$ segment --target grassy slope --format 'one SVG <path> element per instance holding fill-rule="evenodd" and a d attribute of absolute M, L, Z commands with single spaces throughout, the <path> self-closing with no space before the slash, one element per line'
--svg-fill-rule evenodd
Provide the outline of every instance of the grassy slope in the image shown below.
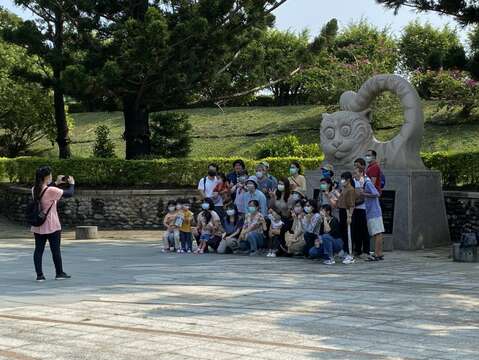
<path fill-rule="evenodd" d="M 183 110 L 191 116 L 194 139 L 193 143 L 192 156 L 254 156 L 256 145 L 268 139 L 284 136 L 290 133 L 296 135 L 305 143 L 318 143 L 321 114 L 326 110 L 322 106 L 293 106 L 291 107 L 274 107 L 226 108 L 222 111 L 217 108 Z M 479 124 L 469 124 L 450 126 L 439 126 L 428 123 L 433 110 L 433 104 L 425 103 L 426 125 L 425 137 L 423 143 L 423 151 L 433 151 L 444 150 L 457 151 L 474 149 L 479 151 Z M 110 127 L 118 155 L 123 158 L 124 150 L 124 142 L 120 139 L 123 131 L 123 121 L 121 112 L 114 113 L 91 113 L 73 114 L 75 121 L 75 127 L 72 133 L 73 143 L 72 148 L 74 156 L 90 156 L 93 143 L 77 143 L 81 141 L 94 141 L 94 131 L 96 126 L 102 122 Z M 396 129 L 376 131 L 376 136 L 381 140 L 386 140 L 394 136 L 400 129 Z M 37 144 L 37 149 L 45 149 L 45 155 L 56 156 L 56 148 L 51 149 L 47 143 Z M 397 124 L 402 123 L 402 113 L 395 113 L 391 115 L 390 123 Z M 257 136 L 246 136 L 253 133 L 263 133 Z"/>

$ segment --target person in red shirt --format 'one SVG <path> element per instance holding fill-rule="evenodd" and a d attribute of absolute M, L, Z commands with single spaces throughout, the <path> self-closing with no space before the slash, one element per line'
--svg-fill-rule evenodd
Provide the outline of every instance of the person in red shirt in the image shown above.
<path fill-rule="evenodd" d="M 370 178 L 372 183 L 373 183 L 380 194 L 381 194 L 382 191 L 381 186 L 381 170 L 378 162 L 377 161 L 377 155 L 376 151 L 372 150 L 368 150 L 367 155 L 366 153 L 365 159 L 368 164 L 368 166 L 366 170 L 366 175 Z"/>

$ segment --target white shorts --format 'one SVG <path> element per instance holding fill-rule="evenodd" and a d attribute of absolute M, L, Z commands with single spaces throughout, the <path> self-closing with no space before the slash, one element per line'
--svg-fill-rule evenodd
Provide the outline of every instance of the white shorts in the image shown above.
<path fill-rule="evenodd" d="M 377 218 L 372 218 L 367 220 L 367 224 L 369 233 L 370 236 L 374 236 L 378 234 L 384 233 L 385 231 L 382 217 L 375 217 Z"/>

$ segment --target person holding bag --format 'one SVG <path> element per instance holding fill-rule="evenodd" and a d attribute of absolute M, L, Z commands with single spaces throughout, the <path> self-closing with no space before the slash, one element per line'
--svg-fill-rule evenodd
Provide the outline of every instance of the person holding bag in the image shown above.
<path fill-rule="evenodd" d="M 75 182 L 73 177 L 60 175 L 54 183 L 52 181 L 52 171 L 50 167 L 46 166 L 42 166 L 36 170 L 35 179 L 35 184 L 32 190 L 33 201 L 38 204 L 43 214 L 42 221 L 33 222 L 29 220 L 32 225 L 31 230 L 33 232 L 35 240 L 34 263 L 37 276 L 37 281 L 41 282 L 46 280 L 42 269 L 42 259 L 47 240 L 49 243 L 56 272 L 55 280 L 62 280 L 70 278 L 63 270 L 60 246 L 61 240 L 61 225 L 57 209 L 57 204 L 60 199 L 73 196 Z M 64 190 L 58 187 L 67 183 L 68 187 Z"/>

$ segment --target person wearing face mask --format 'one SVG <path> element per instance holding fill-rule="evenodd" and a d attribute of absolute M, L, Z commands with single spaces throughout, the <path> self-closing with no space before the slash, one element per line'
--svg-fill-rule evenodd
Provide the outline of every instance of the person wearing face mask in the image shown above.
<path fill-rule="evenodd" d="M 282 229 L 285 224 L 281 219 L 281 215 L 270 208 L 268 218 L 269 216 L 270 223 L 268 237 L 268 243 L 267 247 L 268 251 L 267 257 L 276 257 L 281 243 L 281 237 Z"/>
<path fill-rule="evenodd" d="M 239 216 L 244 219 L 245 214 L 245 210 L 247 206 L 245 195 L 246 191 L 246 182 L 248 179 L 247 173 L 244 171 L 237 177 L 237 184 L 233 186 L 230 190 L 234 203 L 238 210 Z"/>
<path fill-rule="evenodd" d="M 222 231 L 220 219 L 218 215 L 214 210 L 214 203 L 212 199 L 206 197 L 201 205 L 202 211 L 198 214 L 197 219 L 197 232 L 199 236 L 199 243 L 198 247 L 196 251 L 197 254 L 202 254 L 207 250 L 208 246 L 212 247 L 215 251 L 217 249 L 221 240 Z"/>
<path fill-rule="evenodd" d="M 245 207 L 237 209 L 244 214 L 248 214 L 248 203 L 252 200 L 258 201 L 259 205 L 259 209 L 264 218 L 268 215 L 268 206 L 266 197 L 262 191 L 258 190 L 258 185 L 256 177 L 252 176 L 248 178 L 245 184 L 245 191 L 240 196 L 240 203 Z"/>
<path fill-rule="evenodd" d="M 215 203 L 215 210 L 220 217 L 220 219 L 223 215 L 225 194 L 230 194 L 230 189 L 226 177 L 224 173 L 217 173 L 217 183 L 214 189 L 212 194 L 212 198 Z"/>
<path fill-rule="evenodd" d="M 301 218 L 301 222 L 302 228 L 304 235 L 305 244 L 303 252 L 305 257 L 309 256 L 309 251 L 314 245 L 316 239 L 318 238 L 322 221 L 321 216 L 317 207 L 317 202 L 313 200 L 307 200 L 304 209 L 304 213 Z"/>
<path fill-rule="evenodd" d="M 269 206 L 273 211 L 281 216 L 281 221 L 285 224 L 281 227 L 280 238 L 280 245 L 276 254 L 280 256 L 285 254 L 286 245 L 285 244 L 285 234 L 291 229 L 293 222 L 291 214 L 292 209 L 295 201 L 291 195 L 290 184 L 288 178 L 284 177 L 278 181 L 278 185 L 276 191 L 270 192 L 269 202 Z"/>
<path fill-rule="evenodd" d="M 180 202 L 181 208 L 179 211 L 183 220 L 180 226 L 179 231 L 180 231 L 179 236 L 180 236 L 181 252 L 192 253 L 192 234 L 194 223 L 194 214 L 190 211 L 191 203 L 186 199 L 184 199 Z"/>
<path fill-rule="evenodd" d="M 322 179 L 332 179 L 334 175 L 333 168 L 334 167 L 330 164 L 325 164 L 321 167 Z"/>
<path fill-rule="evenodd" d="M 295 161 L 291 163 L 289 171 L 290 173 L 289 181 L 290 181 L 292 191 L 293 190 L 297 190 L 306 195 L 307 191 L 306 181 L 305 177 L 300 173 L 302 173 L 301 166 L 298 161 Z"/>
<path fill-rule="evenodd" d="M 214 191 L 216 187 L 221 181 L 218 175 L 219 168 L 217 164 L 212 163 L 208 165 L 208 174 L 204 177 L 199 180 L 198 185 L 198 189 L 200 193 L 202 200 L 208 198 L 213 198 L 214 194 Z M 215 206 L 221 206 L 223 205 L 221 197 L 217 196 L 214 202 Z"/>
<path fill-rule="evenodd" d="M 366 178 L 364 171 L 366 164 L 364 159 L 360 158 L 355 160 L 354 165 L 355 169 L 353 173 L 356 192 L 357 193 L 356 206 L 353 213 L 351 228 L 353 245 L 355 256 L 360 258 L 362 254 L 369 255 L 370 249 L 370 239 L 367 224 L 366 209 L 365 198 L 363 192 Z"/>
<path fill-rule="evenodd" d="M 302 220 L 305 215 L 304 209 L 305 203 L 302 199 L 295 201 L 291 215 L 293 219 L 292 229 L 287 233 L 285 235 L 286 251 L 288 256 L 303 256 L 304 246 L 305 248 L 304 232 L 302 224 Z"/>
<path fill-rule="evenodd" d="M 347 255 L 343 261 L 343 263 L 347 264 L 351 263 L 355 260 L 352 256 L 352 249 L 349 248 L 349 242 L 348 227 L 350 227 L 352 222 L 352 216 L 356 203 L 357 194 L 356 194 L 354 181 L 351 172 L 345 172 L 341 174 L 341 183 L 342 189 L 341 194 L 338 200 L 339 216 L 341 232 L 341 237 L 344 241 L 344 250 Z"/>
<path fill-rule="evenodd" d="M 264 167 L 265 169 L 266 177 L 270 179 L 273 183 L 273 189 L 275 189 L 277 188 L 278 182 L 277 178 L 270 174 L 270 166 L 268 162 L 266 161 L 262 161 L 261 163 Z"/>
<path fill-rule="evenodd" d="M 268 176 L 268 174 L 265 166 L 261 163 L 256 166 L 256 175 L 258 186 L 258 190 L 262 191 L 268 198 L 270 192 L 275 190 L 276 186 L 277 186 Z"/>
<path fill-rule="evenodd" d="M 321 216 L 323 220 L 320 229 L 320 235 L 316 241 L 314 247 L 310 248 L 309 256 L 312 258 L 323 258 L 326 265 L 331 265 L 335 264 L 334 255 L 342 251 L 343 246 L 343 242 L 341 238 L 340 226 L 338 220 L 332 215 L 331 211 L 332 209 L 330 205 L 324 205 L 321 210 Z"/>
<path fill-rule="evenodd" d="M 266 224 L 265 220 L 263 216 L 259 211 L 260 205 L 257 200 L 252 200 L 248 202 L 248 210 L 240 237 L 240 246 L 245 249 L 250 249 L 246 250 L 250 256 L 258 255 L 258 249 L 263 247 L 264 239 L 264 232 L 266 229 Z"/>
<path fill-rule="evenodd" d="M 222 239 L 218 247 L 217 252 L 223 254 L 229 252 L 236 253 L 239 249 L 239 236 L 240 236 L 244 221 L 239 215 L 236 207 L 234 204 L 230 204 L 229 206 L 225 208 L 225 214 L 222 220 L 222 224 L 223 230 Z"/>
<path fill-rule="evenodd" d="M 377 160 L 377 155 L 376 151 L 372 150 L 368 150 L 366 155 L 365 158 L 366 162 L 368 165 L 366 169 L 366 174 L 374 185 L 380 194 L 381 194 L 382 191 L 381 186 L 381 169 Z"/>
<path fill-rule="evenodd" d="M 177 202 L 173 200 L 170 200 L 167 205 L 167 209 L 168 211 L 164 218 L 163 223 L 166 229 L 164 236 L 164 243 L 163 252 L 168 252 L 177 250 L 181 249 L 179 244 L 180 242 L 180 237 L 179 228 L 181 224 L 179 224 L 179 212 L 177 209 Z"/>

